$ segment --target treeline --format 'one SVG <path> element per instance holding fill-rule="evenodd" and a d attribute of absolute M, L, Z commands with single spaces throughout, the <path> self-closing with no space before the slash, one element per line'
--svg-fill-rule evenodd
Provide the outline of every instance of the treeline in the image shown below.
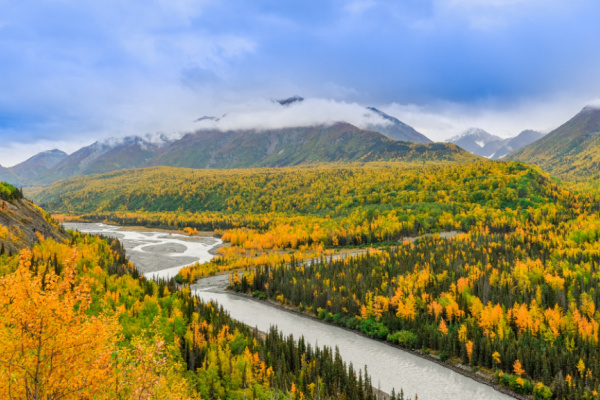
<path fill-rule="evenodd" d="M 378 398 L 367 374 L 342 362 L 337 350 L 313 348 L 301 339 L 298 343 L 292 337 L 284 337 L 274 329 L 264 335 L 234 320 L 218 305 L 201 301 L 186 288 L 180 290 L 173 281 L 153 282 L 142 277 L 128 260 L 119 241 L 73 233 L 69 243 L 46 240 L 11 257 L 0 255 L 0 306 L 4 309 L 0 319 L 0 359 L 12 361 L 0 363 L 0 398 L 24 398 L 34 391 L 42 398 L 151 399 L 246 399 L 346 399 L 369 400 Z"/>

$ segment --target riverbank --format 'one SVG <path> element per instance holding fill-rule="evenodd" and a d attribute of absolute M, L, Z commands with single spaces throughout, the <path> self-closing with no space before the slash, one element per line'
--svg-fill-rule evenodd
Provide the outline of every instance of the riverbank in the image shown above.
<path fill-rule="evenodd" d="M 315 316 L 298 311 L 275 302 L 257 301 L 249 296 L 224 290 L 228 283 L 229 272 L 198 280 L 199 284 L 191 286 L 196 293 L 204 292 L 201 298 L 206 301 L 213 299 L 225 307 L 233 317 L 251 326 L 260 326 L 262 331 L 268 331 L 270 325 L 277 325 L 284 334 L 293 333 L 296 338 L 302 335 L 314 345 L 334 347 L 339 346 L 343 358 L 357 366 L 367 365 L 375 387 L 381 387 L 384 392 L 391 392 L 392 388 L 403 387 L 406 395 L 414 396 L 417 392 L 422 399 L 439 400 L 450 398 L 461 400 L 483 399 L 490 400 L 509 400 L 509 396 L 513 398 L 521 398 L 501 391 L 495 391 L 489 383 L 473 379 L 472 371 L 458 371 L 439 361 L 407 350 L 383 341 L 379 341 L 355 331 L 333 324 L 325 324 Z M 112 233 L 123 234 L 122 240 L 128 253 L 135 249 L 141 250 L 149 245 L 155 250 L 158 243 L 149 241 L 155 240 L 149 232 L 134 232 L 126 233 L 127 228 Z M 308 317 L 311 321 L 298 319 L 294 314 Z M 356 253 L 357 249 L 347 249 L 345 253 Z M 154 264 L 161 264 L 157 257 L 153 257 Z M 160 251 L 165 251 L 172 247 L 162 246 Z M 223 293 L 212 297 L 211 292 Z M 282 312 L 275 312 L 274 308 L 280 308 Z M 114 227 L 104 227 L 109 230 Z M 391 347 L 397 347 L 392 352 Z M 182 255 L 177 252 L 174 256 Z"/>
<path fill-rule="evenodd" d="M 468 378 L 492 388 L 498 392 L 519 400 L 531 400 L 534 396 L 526 396 L 516 393 L 501 385 L 494 381 L 494 374 L 479 370 L 473 372 L 471 367 L 454 361 L 442 361 L 434 355 L 430 354 L 426 354 L 418 350 L 407 349 L 393 343 L 366 335 L 362 332 L 348 328 L 347 327 L 323 320 L 312 314 L 305 311 L 299 311 L 297 308 L 283 305 L 271 299 L 264 300 L 260 300 L 247 293 L 241 293 L 232 291 L 225 288 L 219 288 L 217 291 L 248 299 L 288 313 L 298 315 L 326 325 L 333 326 L 394 348 L 434 363 Z M 208 292 L 214 289 L 207 289 Z"/>

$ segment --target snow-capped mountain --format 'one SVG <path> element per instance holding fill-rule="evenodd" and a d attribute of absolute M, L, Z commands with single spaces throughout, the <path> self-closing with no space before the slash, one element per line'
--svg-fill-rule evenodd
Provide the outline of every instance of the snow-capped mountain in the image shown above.
<path fill-rule="evenodd" d="M 504 157 L 509 153 L 529 144 L 541 138 L 543 134 L 539 132 L 528 130 L 522 132 L 515 137 L 506 139 L 489 133 L 482 129 L 478 128 L 471 128 L 461 134 L 448 139 L 447 142 L 453 143 L 466 150 L 472 153 L 486 158 L 497 159 Z"/>

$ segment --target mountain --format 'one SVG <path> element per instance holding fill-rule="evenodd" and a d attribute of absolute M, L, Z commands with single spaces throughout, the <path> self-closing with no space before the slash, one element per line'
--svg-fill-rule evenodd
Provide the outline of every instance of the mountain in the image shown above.
<path fill-rule="evenodd" d="M 564 178 L 587 178 L 597 176 L 600 172 L 600 120 L 600 109 L 592 107 L 585 107 L 576 115 L 564 124 L 537 141 L 510 154 L 506 158 L 510 160 L 517 160 L 537 165 L 554 175 Z"/>
<path fill-rule="evenodd" d="M 147 163 L 147 166 L 170 166 L 196 168 L 237 168 L 279 166 L 289 166 L 303 164 L 333 162 L 390 160 L 417 161 L 447 160 L 451 161 L 473 159 L 454 146 L 441 143 L 431 143 L 425 144 L 395 141 L 377 132 L 360 129 L 352 125 L 340 122 L 332 125 L 276 129 L 260 131 L 201 131 L 187 135 L 173 143 L 154 159 Z"/>
<path fill-rule="evenodd" d="M 26 181 L 32 179 L 58 164 L 68 156 L 67 153 L 57 149 L 46 151 L 37 154 L 25 161 L 12 167 L 11 170 L 18 176 L 21 181 Z"/>
<path fill-rule="evenodd" d="M 511 152 L 535 141 L 542 137 L 542 133 L 531 130 L 525 130 L 515 137 L 505 139 L 487 132 L 478 128 L 471 128 L 459 135 L 451 138 L 447 141 L 453 143 L 466 150 L 474 154 L 491 159 L 499 159 L 504 157 Z"/>
<path fill-rule="evenodd" d="M 530 144 L 542 138 L 544 134 L 540 132 L 532 130 L 525 130 L 518 135 L 512 138 L 504 139 L 502 147 L 499 147 L 495 152 L 490 158 L 495 159 L 500 159 L 512 152 Z"/>
<path fill-rule="evenodd" d="M 491 158 L 502 145 L 503 138 L 491 134 L 480 128 L 471 128 L 459 135 L 448 139 L 448 142 L 453 143 L 462 148 L 474 154 L 487 158 Z"/>
<path fill-rule="evenodd" d="M 68 156 L 55 166 L 28 182 L 33 184 L 44 185 L 59 180 L 74 176 L 108 172 L 116 170 L 140 167 L 157 155 L 160 148 L 171 142 L 164 136 L 159 136 L 154 139 L 132 136 L 121 139 L 115 139 L 95 142 L 91 145 L 84 147 Z"/>
<path fill-rule="evenodd" d="M 365 127 L 367 129 L 379 132 L 392 139 L 396 140 L 420 143 L 431 143 L 432 141 L 428 138 L 415 130 L 415 129 L 399 120 L 373 107 L 368 107 L 366 108 L 386 120 L 389 124 L 370 124 Z"/>
<path fill-rule="evenodd" d="M 203 130 L 188 134 L 177 140 L 170 141 L 163 137 L 151 141 L 144 138 L 136 137 L 98 142 L 74 152 L 59 163 L 26 183 L 41 186 L 66 178 L 148 166 L 167 166 L 197 168 L 236 168 L 286 166 L 316 163 L 388 160 L 430 162 L 453 162 L 472 161 L 476 158 L 453 145 L 442 143 L 415 143 L 393 140 L 378 132 L 361 129 L 347 123 L 340 122 L 332 125 L 274 129 L 260 131 L 248 130 L 221 131 L 217 130 Z"/>
<path fill-rule="evenodd" d="M 16 185 L 20 185 L 33 179 L 56 165 L 67 157 L 66 152 L 56 149 L 55 149 L 39 153 L 21 163 L 9 168 L 0 167 L 0 181 L 6 181 Z"/>

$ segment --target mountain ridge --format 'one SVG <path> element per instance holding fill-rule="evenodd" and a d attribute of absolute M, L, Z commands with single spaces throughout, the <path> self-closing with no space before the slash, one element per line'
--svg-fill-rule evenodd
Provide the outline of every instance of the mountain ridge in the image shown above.
<path fill-rule="evenodd" d="M 587 106 L 569 120 L 539 140 L 527 146 L 513 152 L 506 157 L 509 160 L 516 160 L 537 165 L 552 174 L 564 178 L 588 178 L 600 174 L 600 124 L 600 108 Z"/>
<path fill-rule="evenodd" d="M 0 166 L 0 181 L 6 181 L 16 185 L 21 185 L 26 182 L 31 180 L 52 168 L 63 160 L 68 157 L 67 153 L 57 149 L 53 149 L 51 150 L 43 151 L 14 166 L 7 168 Z"/>
<path fill-rule="evenodd" d="M 432 141 L 424 135 L 415 130 L 414 128 L 406 124 L 398 119 L 383 112 L 374 107 L 368 107 L 366 108 L 390 123 L 388 125 L 380 124 L 368 124 L 365 129 L 373 130 L 381 133 L 390 138 L 395 140 L 415 142 L 416 143 L 432 143 Z"/>
<path fill-rule="evenodd" d="M 98 142 L 74 152 L 55 166 L 29 182 L 41 186 L 66 178 L 140 167 L 165 166 L 220 169 L 258 167 L 274 167 L 327 162 L 380 161 L 398 160 L 405 161 L 467 160 L 472 161 L 477 158 L 453 145 L 442 143 L 418 143 L 393 140 L 378 132 L 362 129 L 344 122 L 340 122 L 329 125 L 274 129 L 256 130 L 202 130 L 187 134 L 179 139 L 154 142 L 137 137 L 131 137 L 112 143 L 108 141 Z"/>

